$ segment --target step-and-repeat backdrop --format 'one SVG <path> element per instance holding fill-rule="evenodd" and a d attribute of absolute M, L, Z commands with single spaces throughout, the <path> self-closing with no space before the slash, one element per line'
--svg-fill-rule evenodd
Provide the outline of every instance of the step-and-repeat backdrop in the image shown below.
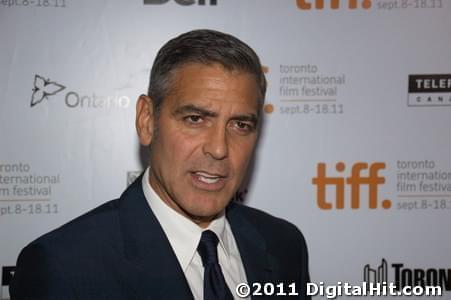
<path fill-rule="evenodd" d="M 302 230 L 308 242 L 312 282 L 329 284 L 391 281 L 400 286 L 429 284 L 442 286 L 446 299 L 451 296 L 451 2 L 444 0 L 283 0 L 138 0 L 128 1 L 32 0 L 0 0 L 0 239 L 1 299 L 9 299 L 8 286 L 19 251 L 30 241 L 105 201 L 116 198 L 142 171 L 146 153 L 139 146 L 134 127 L 134 107 L 138 95 L 146 92 L 150 67 L 157 51 L 168 39 L 191 29 L 208 28 L 228 32 L 247 42 L 261 57 L 269 84 L 265 108 L 265 122 L 250 182 L 236 193 L 235 199 L 289 220 Z"/>

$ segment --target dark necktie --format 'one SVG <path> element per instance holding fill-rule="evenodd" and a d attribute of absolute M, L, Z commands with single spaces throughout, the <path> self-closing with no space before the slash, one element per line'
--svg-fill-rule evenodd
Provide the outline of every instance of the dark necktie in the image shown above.
<path fill-rule="evenodd" d="M 218 260 L 217 247 L 219 240 L 215 233 L 209 230 L 205 230 L 202 234 L 200 242 L 197 249 L 203 263 L 204 269 L 204 300 L 232 300 L 233 297 L 226 283 L 220 266 Z"/>

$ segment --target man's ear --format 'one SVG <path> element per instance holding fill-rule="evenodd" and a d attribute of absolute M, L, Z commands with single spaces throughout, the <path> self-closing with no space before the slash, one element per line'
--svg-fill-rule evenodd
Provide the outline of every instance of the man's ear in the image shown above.
<path fill-rule="evenodd" d="M 135 123 L 140 143 L 145 146 L 150 145 L 153 136 L 154 126 L 154 115 L 153 102 L 151 98 L 145 95 L 141 95 L 138 99 L 136 105 L 136 119 Z"/>

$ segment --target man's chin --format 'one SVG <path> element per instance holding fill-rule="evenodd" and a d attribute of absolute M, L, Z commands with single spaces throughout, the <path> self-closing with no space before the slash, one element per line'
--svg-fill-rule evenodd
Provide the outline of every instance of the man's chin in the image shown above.
<path fill-rule="evenodd" d="M 209 223 L 222 215 L 225 209 L 225 206 L 210 208 L 203 206 L 205 207 L 200 207 L 192 208 L 185 210 L 184 211 L 187 217 L 197 224 L 204 223 Z"/>

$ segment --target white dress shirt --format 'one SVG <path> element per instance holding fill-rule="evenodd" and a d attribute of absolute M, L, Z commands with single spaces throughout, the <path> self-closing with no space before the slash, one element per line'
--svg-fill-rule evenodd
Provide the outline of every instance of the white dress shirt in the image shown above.
<path fill-rule="evenodd" d="M 142 183 L 144 194 L 148 203 L 163 229 L 173 249 L 186 278 L 195 299 L 203 300 L 203 282 L 204 270 L 201 258 L 197 251 L 197 247 L 200 241 L 201 235 L 204 230 L 211 230 L 217 235 L 219 240 L 218 247 L 218 260 L 224 275 L 225 280 L 229 288 L 236 299 L 241 299 L 236 296 L 235 291 L 236 285 L 242 282 L 247 282 L 244 268 L 239 251 L 228 221 L 223 213 L 211 222 L 207 228 L 202 228 L 167 205 L 152 188 L 149 182 L 149 167 L 143 176 Z"/>

